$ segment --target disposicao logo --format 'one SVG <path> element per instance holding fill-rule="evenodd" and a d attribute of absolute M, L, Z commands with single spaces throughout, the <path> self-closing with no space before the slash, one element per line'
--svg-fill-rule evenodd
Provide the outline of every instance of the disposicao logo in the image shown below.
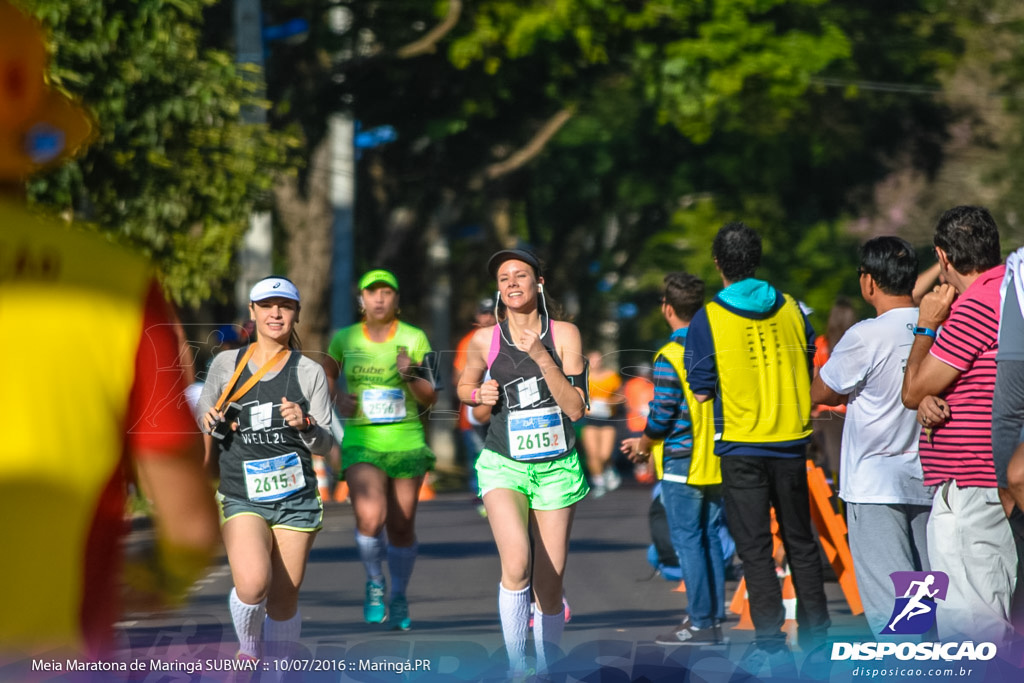
<path fill-rule="evenodd" d="M 894 608 L 886 628 L 881 631 L 882 634 L 924 634 L 934 625 L 936 613 L 936 601 L 945 599 L 949 585 L 949 577 L 941 571 L 927 572 L 898 571 L 890 574 L 896 596 Z"/>
<path fill-rule="evenodd" d="M 949 577 L 941 571 L 927 572 L 900 571 L 889 574 L 894 586 L 895 604 L 887 625 L 880 633 L 891 635 L 919 635 L 928 632 L 936 622 L 936 600 L 945 600 L 949 586 Z M 990 642 L 890 642 L 836 642 L 832 644 L 831 660 L 878 660 L 892 655 L 900 660 L 984 661 L 992 659 L 997 653 L 997 646 Z"/>

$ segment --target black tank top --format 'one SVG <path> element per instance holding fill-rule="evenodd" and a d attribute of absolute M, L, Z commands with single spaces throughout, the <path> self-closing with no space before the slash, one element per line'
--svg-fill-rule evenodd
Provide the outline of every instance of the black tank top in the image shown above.
<path fill-rule="evenodd" d="M 499 383 L 499 402 L 492 410 L 492 415 L 484 447 L 514 460 L 529 462 L 545 462 L 559 459 L 573 451 L 575 444 L 575 433 L 572 422 L 566 414 L 560 410 L 545 381 L 539 366 L 528 355 L 509 341 L 511 337 L 507 320 L 499 324 L 498 353 L 489 368 L 490 377 Z M 562 370 L 562 363 L 554 349 L 551 332 L 540 339 L 558 367 Z"/>
<path fill-rule="evenodd" d="M 281 397 L 297 403 L 308 413 L 308 400 L 301 392 L 297 372 L 301 354 L 292 351 L 284 367 L 270 379 L 264 378 L 237 400 L 242 406 L 238 430 L 228 434 L 220 444 L 220 479 L 219 490 L 222 494 L 251 502 L 271 505 L 278 501 L 315 490 L 316 478 L 309 449 L 303 442 L 297 430 L 287 425 L 280 413 Z M 235 386 L 242 386 L 252 374 L 247 363 Z"/>

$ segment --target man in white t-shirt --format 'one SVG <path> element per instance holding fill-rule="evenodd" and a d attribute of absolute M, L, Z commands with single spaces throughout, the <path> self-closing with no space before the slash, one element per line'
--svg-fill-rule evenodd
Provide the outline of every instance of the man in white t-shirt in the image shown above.
<path fill-rule="evenodd" d="M 893 571 L 928 571 L 927 526 L 933 491 L 925 487 L 918 452 L 920 429 L 915 412 L 904 408 L 900 397 L 906 362 L 913 342 L 919 312 L 911 299 L 919 265 L 912 245 L 897 237 L 885 236 L 869 240 L 862 248 L 858 272 L 862 297 L 876 309 L 877 317 L 858 322 L 845 333 L 811 385 L 813 403 L 848 406 L 841 447 L 840 496 L 846 503 L 850 545 L 859 589 L 869 626 L 876 636 L 885 628 L 893 605 L 893 585 L 888 575 Z"/>

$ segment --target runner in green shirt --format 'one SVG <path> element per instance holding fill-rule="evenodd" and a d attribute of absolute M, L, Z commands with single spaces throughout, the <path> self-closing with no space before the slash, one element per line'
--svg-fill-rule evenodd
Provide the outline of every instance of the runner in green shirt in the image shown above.
<path fill-rule="evenodd" d="M 417 548 L 414 524 L 419 490 L 426 472 L 433 468 L 435 457 L 426 444 L 420 415 L 436 401 L 435 387 L 421 370 L 425 356 L 432 351 L 424 332 L 398 320 L 398 280 L 391 272 L 379 269 L 364 274 L 359 283 L 363 321 L 337 331 L 331 342 L 323 365 L 345 430 L 341 446 L 343 477 L 348 483 L 356 520 L 356 545 L 367 572 L 364 620 L 369 623 L 382 623 L 388 616 L 395 629 L 407 630 L 411 627 L 405 591 L 416 559 Z M 386 611 L 383 563 L 386 554 L 391 580 L 391 600 Z M 346 391 L 336 390 L 336 380 L 343 371 Z"/>

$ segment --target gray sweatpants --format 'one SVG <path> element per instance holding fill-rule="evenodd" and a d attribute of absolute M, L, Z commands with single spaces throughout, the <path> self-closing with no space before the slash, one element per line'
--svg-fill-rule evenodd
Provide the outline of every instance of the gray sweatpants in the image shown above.
<path fill-rule="evenodd" d="M 928 571 L 930 567 L 927 546 L 927 525 L 931 507 L 927 505 L 858 503 L 847 503 L 847 518 L 849 542 L 860 596 L 871 632 L 876 636 L 886 627 L 894 606 L 894 586 L 888 575 L 895 571 Z M 907 640 L 913 638 L 902 634 L 898 640 Z"/>

